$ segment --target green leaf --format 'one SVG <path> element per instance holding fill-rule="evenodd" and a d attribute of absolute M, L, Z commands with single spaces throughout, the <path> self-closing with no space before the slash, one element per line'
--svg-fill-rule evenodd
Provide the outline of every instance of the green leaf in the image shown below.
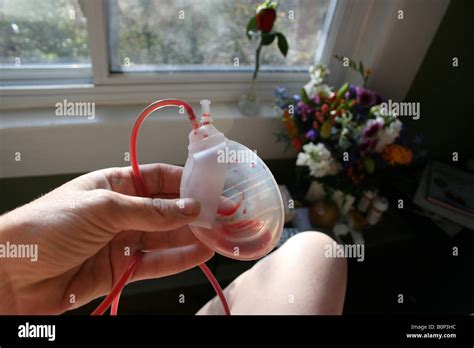
<path fill-rule="evenodd" d="M 265 45 L 270 45 L 274 40 L 276 36 L 277 35 L 273 32 L 269 32 L 269 33 L 262 32 L 262 45 L 267 46 Z"/>
<path fill-rule="evenodd" d="M 371 174 L 374 172 L 375 168 L 375 163 L 372 157 L 368 156 L 365 156 L 363 160 L 364 166 L 367 172 L 367 173 Z"/>
<path fill-rule="evenodd" d="M 278 46 L 282 54 L 286 57 L 289 48 L 288 43 L 285 36 L 281 33 L 276 33 L 276 34 L 278 38 Z"/>
<path fill-rule="evenodd" d="M 310 102 L 309 97 L 308 97 L 306 92 L 304 88 L 302 88 L 301 93 L 301 101 L 306 104 L 309 104 Z"/>
<path fill-rule="evenodd" d="M 257 30 L 257 17 L 255 16 L 253 16 L 249 21 L 246 28 L 246 34 L 249 40 L 251 39 L 250 31 L 251 32 L 256 32 Z"/>
<path fill-rule="evenodd" d="M 346 83 L 340 87 L 337 93 L 337 98 L 338 100 L 341 99 L 348 90 L 349 89 L 349 85 L 350 84 Z"/>
<path fill-rule="evenodd" d="M 301 91 L 301 96 L 300 94 L 301 100 L 302 102 L 311 107 L 316 107 L 316 103 L 308 97 L 308 96 L 304 88 L 302 88 Z"/>

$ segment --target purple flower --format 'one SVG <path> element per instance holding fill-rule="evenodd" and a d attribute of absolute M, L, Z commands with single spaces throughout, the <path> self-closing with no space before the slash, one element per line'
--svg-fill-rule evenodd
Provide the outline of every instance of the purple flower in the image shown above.
<path fill-rule="evenodd" d="M 364 129 L 363 134 L 364 139 L 369 139 L 375 136 L 379 130 L 380 129 L 381 129 L 383 125 L 382 121 L 374 119 L 370 119 L 367 123 Z"/>
<path fill-rule="evenodd" d="M 353 85 L 350 85 L 348 91 L 350 95 L 350 99 L 352 99 L 356 97 L 357 95 L 357 86 Z"/>
<path fill-rule="evenodd" d="M 359 87 L 356 87 L 357 98 L 357 102 L 362 106 L 367 108 L 371 107 L 376 104 L 377 100 L 377 94 L 372 91 L 368 89 L 361 87 L 357 86 Z"/>
<path fill-rule="evenodd" d="M 306 120 L 311 113 L 315 111 L 311 108 L 311 107 L 304 103 L 305 102 L 300 101 L 297 105 L 297 113 L 301 115 L 304 121 L 305 120 Z"/>
<path fill-rule="evenodd" d="M 310 140 L 312 141 L 313 140 L 317 137 L 317 131 L 313 129 L 311 129 L 306 133 L 306 137 Z"/>
<path fill-rule="evenodd" d="M 289 95 L 287 91 L 284 87 L 280 86 L 279 86 L 274 90 L 273 94 L 276 98 L 281 99 L 288 99 L 289 97 Z"/>

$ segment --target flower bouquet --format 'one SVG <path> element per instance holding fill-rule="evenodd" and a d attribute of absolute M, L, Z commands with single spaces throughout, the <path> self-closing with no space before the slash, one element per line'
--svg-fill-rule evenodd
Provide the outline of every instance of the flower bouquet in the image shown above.
<path fill-rule="evenodd" d="M 282 111 L 282 118 L 285 130 L 278 136 L 288 141 L 298 153 L 296 164 L 304 168 L 313 182 L 310 190 L 335 202 L 343 214 L 347 213 L 356 199 L 366 190 L 377 190 L 379 174 L 385 169 L 395 166 L 407 166 L 414 160 L 414 150 L 403 134 L 403 124 L 396 115 L 381 107 L 382 100 L 378 94 L 366 87 L 370 71 L 364 68 L 362 62 L 358 64 L 350 60 L 350 67 L 361 73 L 364 83 L 362 87 L 346 83 L 336 90 L 324 83 L 330 71 L 323 64 L 309 68 L 310 80 L 302 89 L 300 94 L 291 96 L 283 87 L 278 87 L 274 93 L 277 105 Z"/>

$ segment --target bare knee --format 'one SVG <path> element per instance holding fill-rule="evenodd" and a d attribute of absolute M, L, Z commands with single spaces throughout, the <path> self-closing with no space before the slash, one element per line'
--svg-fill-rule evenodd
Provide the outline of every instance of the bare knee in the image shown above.
<path fill-rule="evenodd" d="M 345 295 L 347 279 L 347 261 L 345 258 L 335 257 L 333 253 L 327 253 L 327 250 L 333 248 L 335 241 L 327 235 L 319 232 L 311 231 L 299 233 L 291 238 L 280 248 L 282 253 L 282 258 L 286 259 L 289 264 L 292 264 L 299 269 L 306 281 L 307 286 L 313 288 L 318 288 L 321 295 L 319 298 L 315 298 L 313 304 L 315 314 L 341 314 Z"/>
<path fill-rule="evenodd" d="M 225 289 L 226 296 L 228 297 L 232 312 L 236 314 L 341 314 L 343 305 L 346 283 L 346 259 L 333 259 L 326 257 L 324 251 L 326 246 L 335 242 L 328 236 L 318 232 L 302 232 L 291 238 L 273 253 L 262 259 L 251 269 L 241 275 Z M 215 298 L 202 309 L 199 313 L 222 313 L 221 304 Z"/>
<path fill-rule="evenodd" d="M 328 253 L 327 251 L 332 249 L 336 242 L 329 236 L 323 233 L 314 231 L 308 231 L 299 233 L 289 239 L 281 248 L 284 253 L 291 253 L 293 257 L 295 256 L 299 259 L 304 258 L 308 258 L 314 261 L 314 264 L 319 264 L 323 263 L 329 266 L 333 270 L 338 270 L 345 273 L 347 266 L 347 262 L 345 258 L 338 257 L 334 257 L 334 253 Z"/>
<path fill-rule="evenodd" d="M 311 248 L 315 249 L 322 248 L 329 244 L 336 243 L 331 237 L 326 234 L 320 232 L 314 231 L 305 231 L 307 232 L 302 232 L 295 235 L 289 239 L 285 244 L 289 243 L 298 245 L 298 247 L 305 248 Z"/>

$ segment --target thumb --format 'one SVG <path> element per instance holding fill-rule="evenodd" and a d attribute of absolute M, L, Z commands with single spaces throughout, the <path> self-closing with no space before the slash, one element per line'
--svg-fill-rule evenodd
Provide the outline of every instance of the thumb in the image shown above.
<path fill-rule="evenodd" d="M 107 223 L 108 228 L 116 232 L 126 230 L 155 231 L 166 231 L 178 228 L 186 225 L 190 223 L 199 215 L 200 209 L 200 202 L 190 198 L 176 199 L 147 198 L 124 195 L 116 192 L 103 190 L 94 190 L 97 191 L 107 191 L 99 194 L 106 197 L 99 199 L 94 208 L 102 221 Z"/>

